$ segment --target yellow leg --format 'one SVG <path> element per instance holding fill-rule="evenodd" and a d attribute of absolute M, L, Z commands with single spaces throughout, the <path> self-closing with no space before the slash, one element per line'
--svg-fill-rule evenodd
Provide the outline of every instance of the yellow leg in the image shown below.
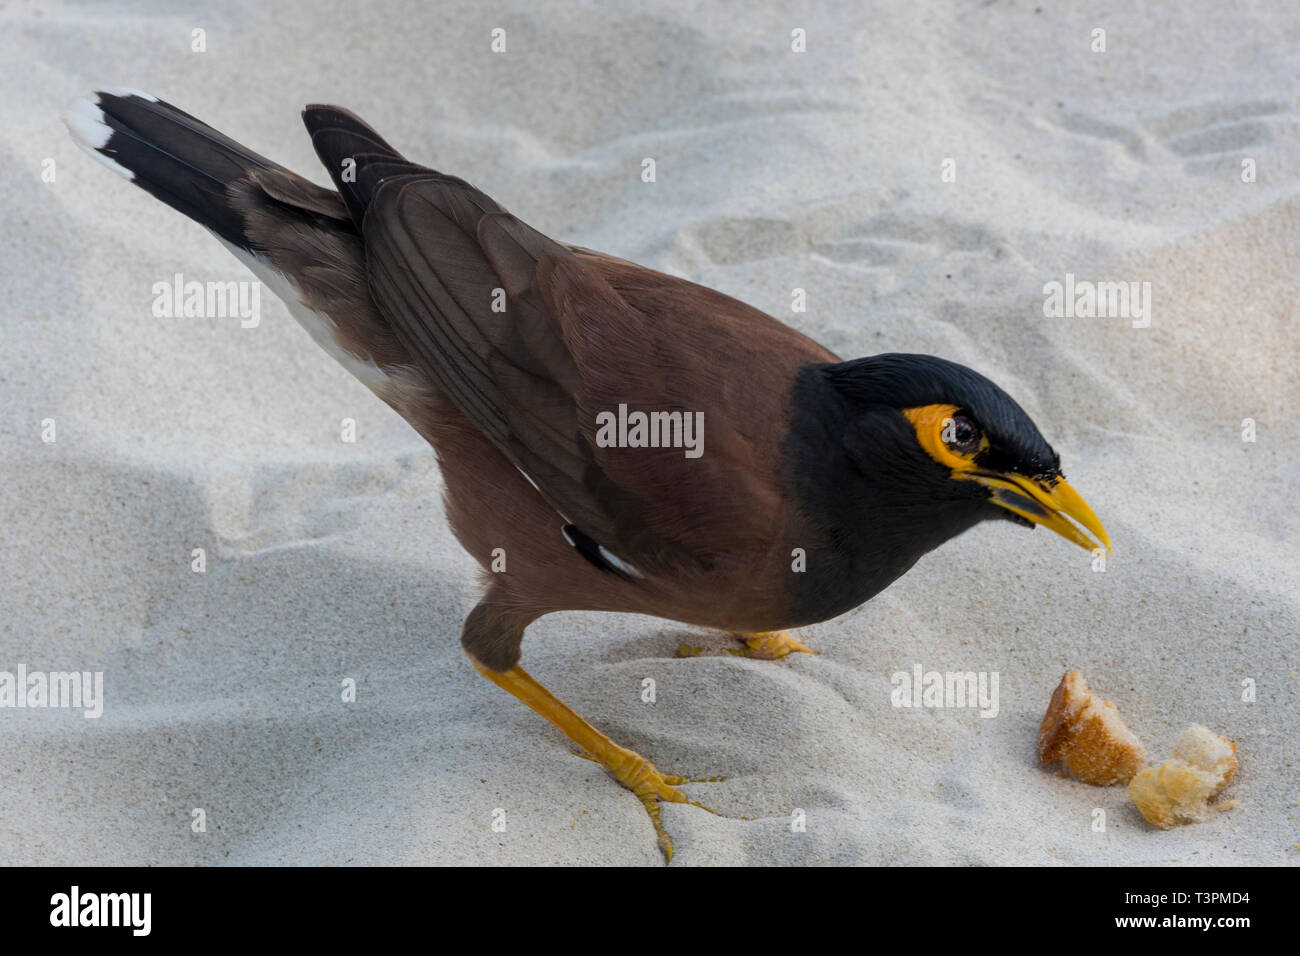
<path fill-rule="evenodd" d="M 502 673 L 487 668 L 475 661 L 479 673 L 519 699 L 537 713 L 555 725 L 622 784 L 639 798 L 651 819 L 660 847 L 669 861 L 673 857 L 673 845 L 660 821 L 659 801 L 697 804 L 687 798 L 675 785 L 687 782 L 684 778 L 662 774 L 648 761 L 633 751 L 619 746 L 584 720 L 519 666 Z"/>
<path fill-rule="evenodd" d="M 751 633 L 739 633 L 735 635 L 746 641 L 746 649 L 732 649 L 729 653 L 764 660 L 780 660 L 792 653 L 816 653 L 785 631 Z"/>

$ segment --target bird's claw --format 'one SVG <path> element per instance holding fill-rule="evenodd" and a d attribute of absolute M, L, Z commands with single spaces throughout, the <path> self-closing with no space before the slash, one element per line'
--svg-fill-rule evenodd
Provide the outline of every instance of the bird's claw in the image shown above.
<path fill-rule="evenodd" d="M 584 752 L 576 752 L 579 756 L 599 764 L 622 785 L 637 796 L 649 816 L 657 837 L 657 842 L 666 859 L 670 862 L 674 854 L 673 842 L 662 825 L 659 802 L 685 803 L 711 813 L 715 812 L 688 797 L 677 787 L 690 783 L 723 781 L 723 777 L 695 779 L 662 773 L 647 760 L 634 752 L 617 746 L 603 759 Z"/>

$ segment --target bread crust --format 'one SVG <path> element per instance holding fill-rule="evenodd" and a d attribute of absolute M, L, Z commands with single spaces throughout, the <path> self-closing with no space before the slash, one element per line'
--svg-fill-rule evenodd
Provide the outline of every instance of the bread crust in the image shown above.
<path fill-rule="evenodd" d="M 1097 786 L 1106 786 L 1129 782 L 1145 763 L 1145 753 L 1138 739 L 1124 724 L 1114 704 L 1093 696 L 1080 672 L 1073 669 L 1066 672 L 1055 690 L 1039 728 L 1038 749 L 1043 764 L 1061 762 L 1069 773 L 1082 782 Z"/>

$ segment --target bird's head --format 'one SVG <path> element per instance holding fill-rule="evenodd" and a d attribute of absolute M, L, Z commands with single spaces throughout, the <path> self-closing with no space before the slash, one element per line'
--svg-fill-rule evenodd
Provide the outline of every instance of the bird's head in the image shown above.
<path fill-rule="evenodd" d="M 985 377 L 964 366 L 931 356 L 893 353 L 847 362 L 825 368 L 831 385 L 844 401 L 849 430 L 844 440 L 851 460 L 887 505 L 906 513 L 909 520 L 951 535 L 986 517 L 1003 517 L 1027 526 L 1042 525 L 1091 552 L 1100 545 L 1110 550 L 1108 534 L 1089 506 L 1063 478 L 1058 456 L 1023 409 L 1007 393 Z"/>

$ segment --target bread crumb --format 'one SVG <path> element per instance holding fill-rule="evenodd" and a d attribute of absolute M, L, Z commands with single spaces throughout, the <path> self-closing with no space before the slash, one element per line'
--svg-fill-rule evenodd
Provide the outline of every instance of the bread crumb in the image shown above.
<path fill-rule="evenodd" d="M 1188 728 L 1175 746 L 1171 759 L 1159 766 L 1146 767 L 1131 780 L 1128 790 L 1129 795 L 1148 822 L 1161 829 L 1207 820 L 1211 810 L 1227 810 L 1236 806 L 1236 800 L 1211 806 L 1210 802 L 1232 781 L 1238 766 L 1236 744 L 1198 724 Z"/>
<path fill-rule="evenodd" d="M 1043 763 L 1062 762 L 1067 771 L 1082 782 L 1097 786 L 1107 786 L 1130 781 L 1145 762 L 1145 753 L 1136 736 L 1126 727 L 1113 703 L 1101 700 L 1091 693 L 1081 673 L 1073 669 L 1066 672 L 1053 694 L 1039 728 L 1038 749 Z"/>

